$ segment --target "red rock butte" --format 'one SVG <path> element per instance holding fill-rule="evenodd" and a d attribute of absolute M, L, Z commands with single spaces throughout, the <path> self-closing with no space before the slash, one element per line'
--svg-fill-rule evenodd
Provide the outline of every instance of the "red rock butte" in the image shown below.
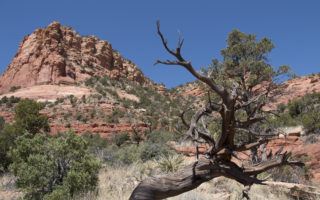
<path fill-rule="evenodd" d="M 21 87 L 28 87 L 36 85 L 61 84 L 71 85 L 84 80 L 92 76 L 108 76 L 115 79 L 123 78 L 143 84 L 152 84 L 150 79 L 146 78 L 134 63 L 124 58 L 116 51 L 112 48 L 111 44 L 94 36 L 80 36 L 76 31 L 69 27 L 63 26 L 57 22 L 53 22 L 45 28 L 41 28 L 36 30 L 31 34 L 25 37 L 20 45 L 17 53 L 11 63 L 3 74 L 0 79 L 0 93 L 7 93 L 12 86 Z"/>

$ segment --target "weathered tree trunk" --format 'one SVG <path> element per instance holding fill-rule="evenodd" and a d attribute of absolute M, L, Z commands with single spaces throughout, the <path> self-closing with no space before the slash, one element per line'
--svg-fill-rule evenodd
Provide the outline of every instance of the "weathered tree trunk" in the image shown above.
<path fill-rule="evenodd" d="M 214 103 L 209 99 L 209 103 L 204 107 L 199 109 L 192 118 L 189 125 L 183 118 L 183 114 L 181 115 L 183 123 L 189 128 L 186 134 L 195 142 L 205 142 L 210 146 L 209 150 L 205 153 L 205 157 L 174 174 L 156 177 L 152 177 L 141 182 L 131 194 L 130 200 L 157 200 L 175 196 L 194 189 L 203 183 L 208 181 L 216 177 L 222 176 L 233 179 L 246 186 L 254 184 L 263 184 L 263 181 L 256 178 L 258 174 L 270 169 L 284 165 L 289 165 L 304 166 L 301 162 L 288 160 L 291 154 L 280 150 L 275 155 L 270 154 L 261 162 L 247 166 L 243 164 L 238 165 L 232 161 L 232 157 L 237 158 L 236 153 L 258 147 L 269 140 L 263 139 L 261 134 L 254 134 L 260 139 L 255 142 L 249 143 L 239 146 L 234 145 L 236 129 L 240 129 L 245 130 L 252 135 L 251 125 L 265 120 L 265 116 L 262 107 L 266 104 L 262 97 L 267 98 L 272 88 L 272 78 L 269 87 L 261 94 L 251 94 L 252 88 L 256 85 L 251 85 L 249 89 L 247 87 L 247 80 L 251 72 L 246 72 L 245 67 L 242 77 L 242 86 L 243 90 L 239 91 L 241 83 L 235 79 L 236 74 L 229 74 L 228 70 L 226 69 L 224 78 L 228 79 L 225 83 L 233 79 L 233 86 L 224 85 L 219 85 L 209 76 L 197 72 L 192 65 L 190 61 L 185 60 L 181 54 L 181 50 L 183 43 L 183 39 L 179 39 L 177 48 L 174 50 L 170 49 L 166 40 L 160 30 L 160 24 L 158 21 L 157 26 L 158 34 L 166 51 L 175 57 L 175 60 L 157 61 L 156 64 L 174 65 L 178 65 L 183 67 L 187 70 L 196 78 L 200 81 L 208 85 L 211 90 L 219 96 L 221 101 Z M 213 112 L 219 112 L 222 120 L 221 134 L 216 142 L 209 132 L 204 124 L 202 129 L 197 127 L 198 122 L 203 116 L 211 114 Z M 246 113 L 247 118 L 243 121 L 240 117 L 235 118 L 237 110 L 241 110 Z M 261 53 L 257 56 L 264 56 Z M 238 59 L 234 60 L 238 63 Z"/>
<path fill-rule="evenodd" d="M 175 196 L 194 189 L 203 183 L 221 175 L 219 172 L 219 166 L 215 166 L 211 161 L 206 159 L 202 159 L 186 167 L 178 173 L 159 177 L 152 177 L 142 182 L 138 185 L 130 196 L 130 200 L 157 200 Z"/>
<path fill-rule="evenodd" d="M 200 160 L 186 167 L 182 170 L 174 174 L 170 174 L 163 176 L 151 177 L 141 182 L 135 189 L 130 196 L 130 200 L 157 200 L 164 199 L 170 197 L 176 196 L 185 192 L 195 189 L 203 183 L 217 177 L 222 176 L 236 180 L 244 185 L 261 184 L 261 181 L 244 173 L 242 168 L 239 168 L 236 164 L 227 161 L 214 163 L 212 160 L 204 158 L 200 158 Z M 248 172 L 254 174 L 254 169 L 249 169 Z M 264 167 L 257 166 L 259 170 Z M 270 166 L 275 165 L 273 162 Z"/>

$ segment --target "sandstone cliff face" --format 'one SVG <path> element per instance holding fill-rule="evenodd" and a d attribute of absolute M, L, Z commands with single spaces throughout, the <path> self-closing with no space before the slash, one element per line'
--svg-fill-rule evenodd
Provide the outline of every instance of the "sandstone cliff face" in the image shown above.
<path fill-rule="evenodd" d="M 15 86 L 26 87 L 35 85 L 50 84 L 74 84 L 87 78 L 93 76 L 108 76 L 115 79 L 123 78 L 143 84 L 151 84 L 150 80 L 144 76 L 134 63 L 125 59 L 117 52 L 113 50 L 111 44 L 106 41 L 101 40 L 93 36 L 87 36 L 83 37 L 71 28 L 63 26 L 57 22 L 53 22 L 47 27 L 42 29 L 38 29 L 31 34 L 25 37 L 19 47 L 19 49 L 12 62 L 0 79 L 0 92 L 4 93 L 9 91 L 11 87 Z"/>

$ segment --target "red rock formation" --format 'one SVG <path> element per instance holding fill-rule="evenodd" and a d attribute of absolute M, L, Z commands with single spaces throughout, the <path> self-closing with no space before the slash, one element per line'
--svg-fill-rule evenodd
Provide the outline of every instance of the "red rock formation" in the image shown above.
<path fill-rule="evenodd" d="M 271 102 L 264 107 L 265 110 L 275 110 L 279 104 L 287 104 L 291 100 L 302 97 L 307 94 L 318 92 L 320 92 L 320 74 L 315 75 L 305 76 L 296 78 L 286 81 L 280 85 L 280 92 L 276 95 L 274 97 Z M 201 88 L 197 82 L 191 82 L 177 88 L 177 94 L 173 97 L 180 97 L 178 96 L 189 97 L 196 97 L 200 99 L 207 93 Z"/>
<path fill-rule="evenodd" d="M 124 78 L 144 84 L 152 83 L 149 79 L 145 77 L 135 64 L 125 59 L 117 52 L 113 50 L 111 45 L 106 41 L 101 40 L 93 36 L 88 36 L 82 37 L 72 29 L 61 25 L 57 22 L 53 22 L 47 27 L 42 29 L 38 29 L 31 34 L 25 37 L 19 47 L 19 49 L 12 62 L 0 79 L 0 93 L 8 92 L 12 86 L 26 87 L 35 85 L 50 84 L 73 84 L 95 75 L 100 76 L 109 76 L 112 78 Z"/>
<path fill-rule="evenodd" d="M 320 92 L 320 74 L 316 75 L 304 76 L 289 80 L 285 82 L 280 86 L 281 88 L 280 93 L 274 97 L 274 99 L 267 107 L 267 109 L 272 110 L 276 109 L 278 104 L 286 104 L 291 100 L 302 97 L 307 94 L 318 92 Z"/>
<path fill-rule="evenodd" d="M 62 125 L 56 124 L 51 124 L 51 132 L 52 134 L 56 134 L 60 132 L 64 132 L 68 130 L 69 129 L 73 130 L 75 133 L 79 134 L 90 133 L 95 134 L 99 134 L 102 138 L 111 139 L 115 134 L 120 133 L 132 133 L 133 131 L 133 125 L 136 130 L 137 130 L 142 132 L 148 129 L 147 125 L 143 123 L 136 124 L 124 123 L 118 124 L 104 123 L 84 124 L 79 124 L 73 123 L 69 128 Z"/>

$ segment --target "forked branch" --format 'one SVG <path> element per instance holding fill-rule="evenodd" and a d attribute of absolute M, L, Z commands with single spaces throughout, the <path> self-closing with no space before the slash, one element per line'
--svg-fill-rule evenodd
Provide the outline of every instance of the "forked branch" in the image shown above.
<path fill-rule="evenodd" d="M 181 54 L 181 50 L 183 43 L 184 40 L 180 38 L 177 46 L 175 50 L 170 49 L 168 45 L 168 42 L 163 35 L 160 29 L 160 23 L 161 22 L 157 21 L 157 32 L 160 37 L 161 40 L 163 45 L 167 52 L 176 58 L 176 60 L 170 61 L 172 60 L 160 61 L 162 60 L 157 60 L 155 64 L 176 65 L 181 66 L 188 70 L 194 77 L 208 85 L 211 89 L 217 93 L 223 100 L 227 102 L 228 100 L 229 95 L 227 91 L 224 87 L 218 85 L 211 79 L 198 73 L 194 68 L 191 63 L 191 62 L 185 60 Z"/>

